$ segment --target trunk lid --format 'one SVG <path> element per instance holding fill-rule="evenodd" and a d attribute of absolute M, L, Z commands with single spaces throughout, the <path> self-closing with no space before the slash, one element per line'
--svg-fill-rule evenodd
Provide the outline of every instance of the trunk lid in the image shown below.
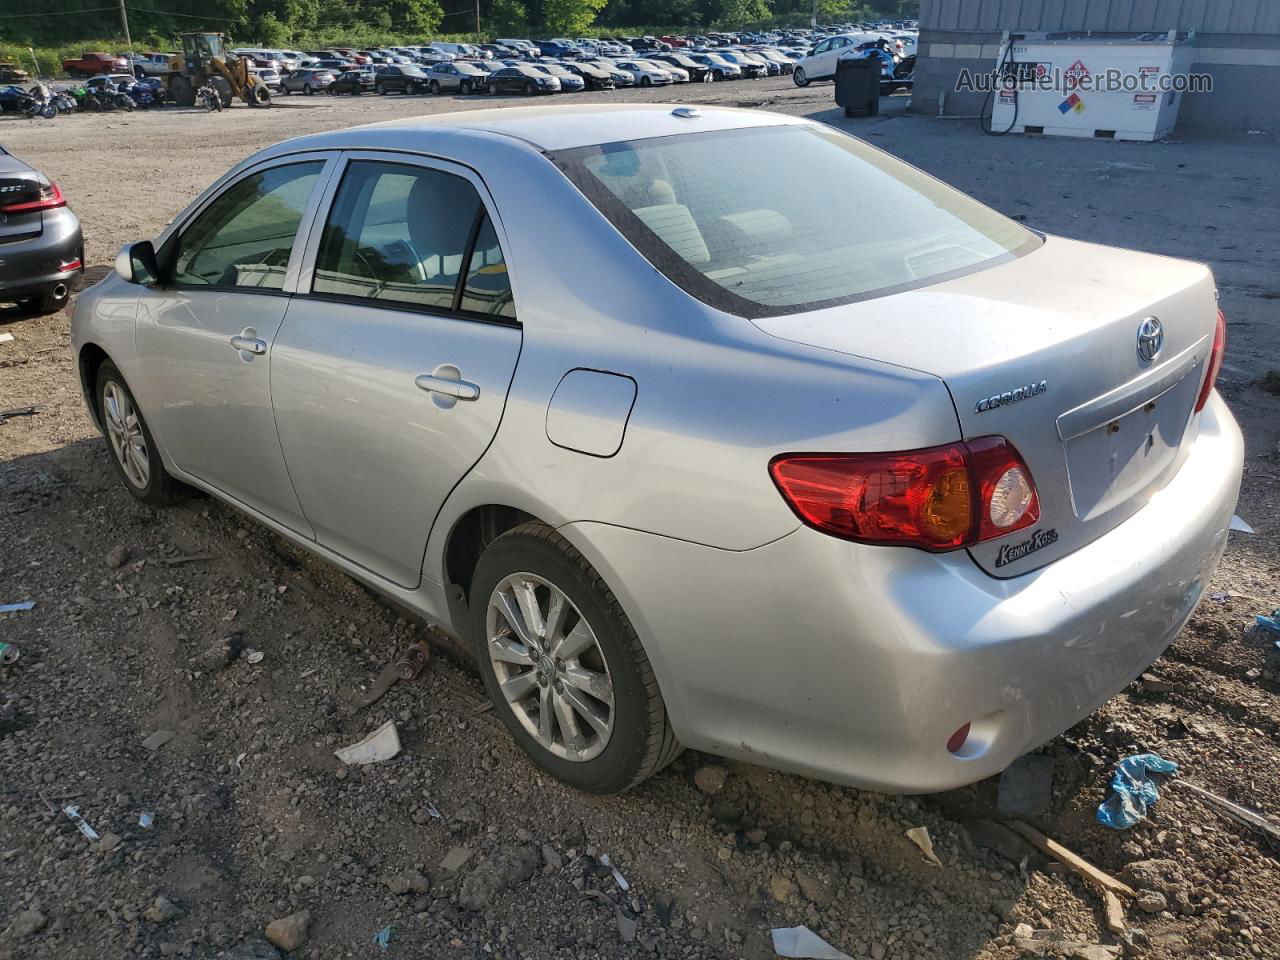
<path fill-rule="evenodd" d="M 1040 498 L 1041 520 L 1035 526 L 970 548 L 974 561 L 994 576 L 1006 577 L 1028 572 L 1084 546 L 1132 515 L 1177 472 L 1194 433 L 1191 417 L 1212 345 L 1218 305 L 1210 270 L 1195 263 L 1050 237 L 1034 252 L 975 274 L 907 292 L 817 312 L 755 320 L 756 324 L 774 336 L 909 367 L 941 378 L 951 392 L 963 439 L 999 434 L 1013 442 L 1031 470 Z M 1149 317 L 1158 318 L 1163 338 L 1158 352 L 1150 361 L 1139 354 L 1139 326 Z"/>
<path fill-rule="evenodd" d="M 30 202 L 39 199 L 41 189 L 48 183 L 39 173 L 14 157 L 0 150 L 0 243 L 26 239 L 42 234 L 43 218 L 40 210 L 5 214 L 3 207 L 13 204 Z"/>

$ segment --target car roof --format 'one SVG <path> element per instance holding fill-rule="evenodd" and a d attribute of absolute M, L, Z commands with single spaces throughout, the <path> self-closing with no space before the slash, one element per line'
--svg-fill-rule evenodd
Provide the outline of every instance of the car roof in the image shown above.
<path fill-rule="evenodd" d="M 363 131 L 378 131 L 378 148 L 422 149 L 424 137 L 436 132 L 485 138 L 495 135 L 515 139 L 541 150 L 556 151 L 604 143 L 721 130 L 812 123 L 802 118 L 757 110 L 702 106 L 694 119 L 673 114 L 680 104 L 639 104 L 553 105 L 471 110 L 381 122 L 312 135 L 269 148 L 269 153 L 300 150 L 349 149 L 357 145 Z"/>

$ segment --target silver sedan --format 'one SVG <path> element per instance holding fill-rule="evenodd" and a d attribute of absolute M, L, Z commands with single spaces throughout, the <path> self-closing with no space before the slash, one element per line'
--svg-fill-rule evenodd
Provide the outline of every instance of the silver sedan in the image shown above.
<path fill-rule="evenodd" d="M 1192 613 L 1223 551 L 1241 477 L 1242 435 L 1214 388 L 1226 334 L 1205 266 L 1038 234 L 860 141 L 815 122 L 761 112 L 642 105 L 503 109 L 414 118 L 287 140 L 244 161 L 206 191 L 159 236 L 123 249 L 114 272 L 78 300 L 72 327 L 81 385 L 124 487 L 144 504 L 168 505 L 198 487 L 469 642 L 499 714 L 534 762 L 565 782 L 590 791 L 624 791 L 660 769 L 685 746 L 837 781 L 892 791 L 936 791 L 984 778 L 1078 721 L 1145 669 Z"/>

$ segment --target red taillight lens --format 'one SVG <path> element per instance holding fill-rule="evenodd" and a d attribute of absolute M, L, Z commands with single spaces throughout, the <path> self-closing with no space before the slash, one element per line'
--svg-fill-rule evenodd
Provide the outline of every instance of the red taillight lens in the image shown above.
<path fill-rule="evenodd" d="M 1029 469 L 1010 443 L 1002 437 L 986 437 L 970 441 L 899 453 L 782 455 L 770 462 L 770 473 L 790 507 L 807 525 L 836 536 L 865 543 L 913 546 L 933 551 L 944 551 L 999 537 L 1033 524 L 1039 519 L 1039 503 Z"/>
<path fill-rule="evenodd" d="M 1226 323 L 1224 313 L 1219 309 L 1212 348 L 1206 366 L 1205 378 L 1194 409 L 1197 413 L 1204 408 L 1214 387 L 1222 366 L 1225 351 Z"/>
<path fill-rule="evenodd" d="M 65 206 L 66 202 L 60 189 L 56 183 L 50 183 L 47 187 L 42 187 L 39 197 L 35 200 L 0 206 L 0 212 L 9 213 L 31 212 L 37 210 L 50 209 Z"/>

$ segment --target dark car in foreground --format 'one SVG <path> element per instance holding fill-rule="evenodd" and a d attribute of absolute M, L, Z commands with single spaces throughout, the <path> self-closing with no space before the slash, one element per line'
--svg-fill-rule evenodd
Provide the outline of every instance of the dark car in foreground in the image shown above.
<path fill-rule="evenodd" d="M 0 147 L 0 302 L 17 303 L 22 309 L 43 314 L 55 312 L 65 305 L 73 288 L 83 274 L 83 242 L 79 220 L 69 207 L 58 185 Z"/>
<path fill-rule="evenodd" d="M 426 72 L 415 64 L 381 66 L 377 70 L 375 80 L 375 91 L 380 94 L 397 93 L 412 95 L 423 92 L 429 88 L 429 78 Z"/>
<path fill-rule="evenodd" d="M 592 63 L 566 61 L 557 65 L 562 69 L 580 78 L 589 90 L 614 90 L 616 85 L 614 77 L 612 73 Z"/>
<path fill-rule="evenodd" d="M 527 95 L 558 93 L 561 89 L 560 78 L 535 70 L 529 65 L 506 66 L 488 76 L 487 88 L 489 95 L 497 95 L 501 93 L 517 93 L 522 92 Z"/>
<path fill-rule="evenodd" d="M 659 53 L 646 58 L 659 64 L 677 67 L 687 72 L 691 82 L 709 82 L 714 76 L 709 65 L 693 60 L 690 56 L 677 52 L 671 53 Z"/>
<path fill-rule="evenodd" d="M 362 67 L 339 74 L 328 88 L 329 94 L 334 95 L 346 94 L 357 95 L 373 91 L 375 84 L 375 78 L 373 72 L 366 68 Z"/>

